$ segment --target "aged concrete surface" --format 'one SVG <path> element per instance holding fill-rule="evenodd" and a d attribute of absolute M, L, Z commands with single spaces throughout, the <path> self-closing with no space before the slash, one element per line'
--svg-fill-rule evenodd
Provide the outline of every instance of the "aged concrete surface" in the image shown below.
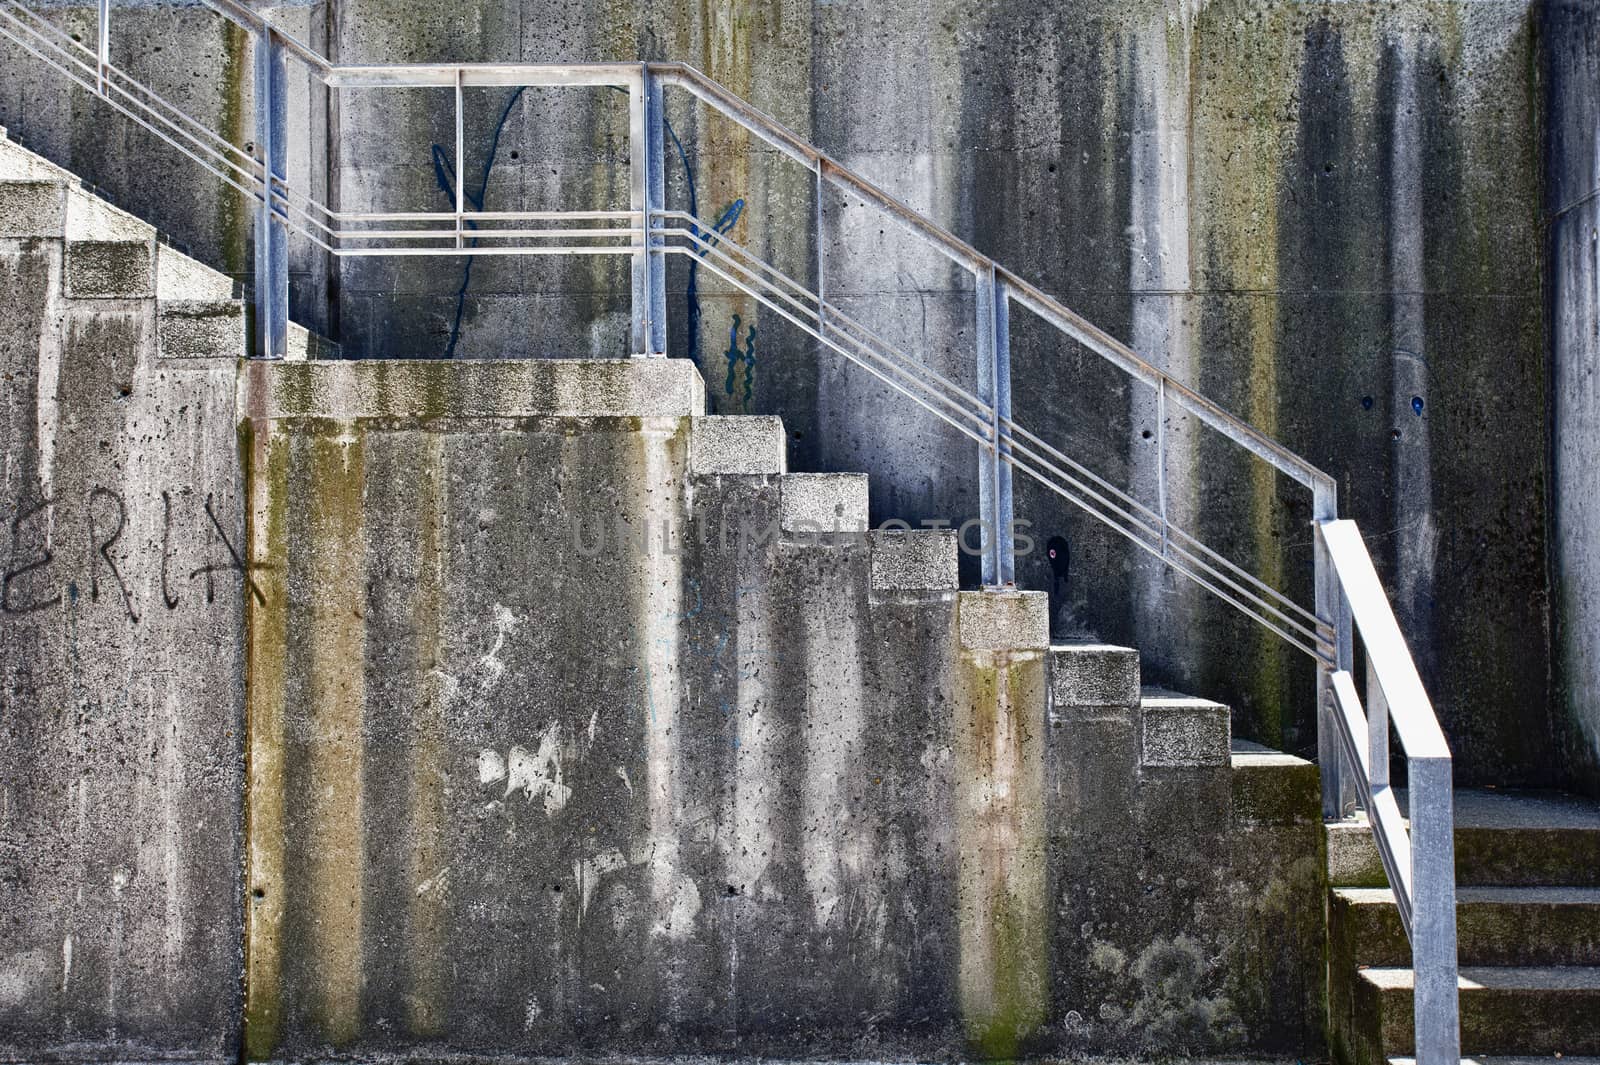
<path fill-rule="evenodd" d="M 1319 1053 L 1323 1012 L 1321 823 L 1317 772 L 1309 762 L 1244 744 L 1220 764 L 1209 758 L 1172 759 L 1143 747 L 1138 656 L 1128 649 L 1082 642 L 1052 646 L 1049 733 L 1046 749 L 1046 823 L 1050 826 L 1049 873 L 1053 911 L 1051 995 L 1052 1046 L 1068 1051 L 1217 1053 L 1245 1045 L 1261 1052 Z M 1166 699 L 1190 711 L 1205 704 Z"/>
<path fill-rule="evenodd" d="M 344 366 L 359 395 L 386 374 L 388 403 L 329 418 L 303 407 L 251 419 L 252 553 L 267 599 L 252 608 L 248 1050 L 253 1058 L 435 1047 L 489 1053 L 734 1051 L 864 1055 L 961 1045 L 954 976 L 953 708 L 953 591 L 871 596 L 869 541 L 781 533 L 782 497 L 793 475 L 688 474 L 693 417 L 497 417 L 439 406 L 424 383 L 442 368 L 415 362 Z M 258 367 L 247 388 L 280 395 L 304 367 Z"/>
<path fill-rule="evenodd" d="M 1528 0 L 1409 0 L 1391 5 L 1292 0 L 1149 0 L 846 5 L 797 0 L 742 4 L 478 0 L 425 7 L 397 0 L 334 0 L 268 8 L 288 27 L 340 62 L 686 60 L 1328 470 L 1372 541 L 1468 781 L 1551 783 L 1560 773 L 1550 714 L 1548 662 L 1545 490 L 1546 375 L 1542 333 L 1539 133 L 1550 98 L 1537 86 L 1540 10 L 1583 12 L 1584 4 Z M 965 520 L 976 512 L 975 448 L 933 416 L 800 338 L 791 326 L 686 258 L 669 263 L 670 348 L 704 370 L 713 412 L 783 415 L 799 469 L 871 473 L 873 518 Z M 822 265 L 828 297 L 874 330 L 970 388 L 974 383 L 974 279 L 839 193 L 823 193 L 830 221 L 816 238 L 811 175 L 669 92 L 668 198 L 807 284 Z M 296 244 L 294 314 L 362 356 L 626 355 L 627 267 L 623 259 L 343 260 L 321 288 L 326 264 Z M 1072 573 L 1060 580 L 1040 550 L 1019 563 L 1023 586 L 1056 591 L 1056 625 L 1144 647 L 1151 679 L 1229 703 L 1240 735 L 1304 753 L 1314 749 L 1310 664 L 1022 477 L 1017 515 L 1071 542 Z M 62 94 L 31 59 L 0 67 L 0 120 L 235 274 L 248 267 L 248 221 L 241 205 L 82 93 Z M 465 190 L 490 208 L 615 207 L 627 204 L 625 97 L 606 89 L 468 92 Z M 321 194 L 337 207 L 443 208 L 451 197 L 449 92 L 350 92 L 328 104 L 297 80 L 290 177 L 327 174 Z M 1018 420 L 1149 504 L 1155 504 L 1155 398 L 1020 312 L 1012 322 Z M 1307 500 L 1169 410 L 1167 504 L 1198 536 L 1309 602 Z M 205 10 L 153 2 L 126 11 L 128 66 L 216 129 L 248 140 L 252 72 L 248 51 Z M 93 33 L 90 7 L 63 2 L 48 17 L 82 35 Z M 167 196 L 177 174 L 195 196 Z"/>
<path fill-rule="evenodd" d="M 241 571 L 243 481 L 233 421 L 236 346 L 186 347 L 181 361 L 158 354 L 159 304 L 150 294 L 151 271 L 119 298 L 72 298 L 63 280 L 69 220 L 57 214 L 53 231 L 0 240 L 0 494 L 6 511 L 0 603 L 0 1059 L 236 1059 L 240 1032 L 243 661 L 243 606 L 251 585 Z M 116 231 L 94 226 L 70 229 L 72 244 L 114 248 L 102 264 L 131 249 Z M 169 249 L 134 243 L 135 258 L 173 257 Z"/>
<path fill-rule="evenodd" d="M 1569 786 L 1600 795 L 1600 559 L 1594 546 L 1600 541 L 1600 475 L 1593 457 L 1600 444 L 1600 158 L 1600 14 L 1591 4 L 1555 0 L 1546 7 L 1543 29 L 1548 135 L 1547 200 L 1550 213 L 1549 281 L 1553 427 L 1553 521 L 1552 544 L 1554 612 L 1561 713 L 1559 738 L 1569 766 Z"/>
<path fill-rule="evenodd" d="M 1301 996 L 1302 964 L 1320 965 L 1318 908 L 1299 909 L 1295 869 L 1319 869 L 1315 772 L 1294 758 L 1281 788 L 1255 780 L 1247 814 L 1230 814 L 1228 764 L 1140 765 L 1133 723 L 1126 771 L 1142 777 L 1137 808 L 1053 799 L 1060 774 L 1118 772 L 1111 757 L 1061 754 L 1047 726 L 1046 602 L 1043 593 L 956 593 L 952 532 L 828 536 L 782 518 L 798 483 L 808 504 L 863 490 L 844 478 L 692 471 L 689 454 L 704 421 L 690 417 L 498 417 L 441 410 L 422 383 L 440 368 L 416 362 L 344 366 L 355 394 L 386 374 L 390 406 L 326 417 L 302 407 L 250 418 L 251 559 L 265 596 L 251 606 L 247 1053 L 253 1058 L 447 1051 L 484 1054 L 723 1053 L 817 1057 L 1010 1057 L 1093 1045 L 1058 989 L 1084 986 L 1107 956 L 1079 945 L 1063 898 L 1124 899 L 1123 862 L 1151 862 L 1135 921 L 1106 932 L 1136 963 L 1098 1011 L 1125 1009 L 1106 1046 L 1160 1050 L 1316 1048 L 1314 995 Z M 1102 864 L 1060 845 L 1132 816 L 1142 845 Z M 263 366 L 245 388 L 280 395 L 304 367 Z"/>
<path fill-rule="evenodd" d="M 1042 593 L 963 592 L 958 597 L 959 671 L 962 695 L 956 705 L 954 760 L 958 770 L 953 811 L 959 845 L 959 983 L 961 1010 L 970 1046 L 984 1059 L 1013 1059 L 1048 1046 L 1050 955 L 1047 880 L 1047 809 L 1044 800 L 1045 723 L 1047 708 L 1045 597 Z"/>

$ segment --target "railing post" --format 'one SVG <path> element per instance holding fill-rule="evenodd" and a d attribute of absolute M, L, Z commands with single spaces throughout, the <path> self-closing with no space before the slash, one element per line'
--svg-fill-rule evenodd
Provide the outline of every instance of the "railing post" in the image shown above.
<path fill-rule="evenodd" d="M 1354 788 L 1345 771 L 1338 724 L 1333 717 L 1338 712 L 1333 695 L 1331 679 L 1334 671 L 1351 669 L 1353 662 L 1352 626 L 1348 607 L 1321 531 L 1321 523 L 1337 520 L 1337 484 L 1330 479 L 1313 488 L 1314 561 L 1314 606 L 1317 617 L 1332 626 L 1333 663 L 1319 663 L 1317 671 L 1317 750 L 1322 789 L 1323 817 L 1328 820 L 1342 819 L 1352 805 Z"/>
<path fill-rule="evenodd" d="M 455 240 L 457 248 L 464 248 L 464 231 L 463 216 L 466 204 L 465 198 L 464 111 L 463 70 L 459 66 L 455 69 L 454 88 L 455 187 Z M 480 199 L 485 198 L 480 192 Z"/>
<path fill-rule="evenodd" d="M 255 227 L 255 300 L 257 355 L 264 358 L 283 358 L 287 349 L 288 300 L 288 270 L 286 210 L 278 205 L 278 186 L 286 186 L 287 124 L 287 76 L 285 48 L 268 22 L 263 19 L 254 40 L 256 137 L 262 160 L 262 198 L 258 208 Z"/>
<path fill-rule="evenodd" d="M 1412 863 L 1413 907 L 1412 950 L 1413 955 L 1415 1047 L 1417 1065 L 1457 1065 L 1460 1048 L 1453 820 L 1452 761 L 1447 758 L 1411 758 L 1408 763 L 1408 788 Z"/>
<path fill-rule="evenodd" d="M 1368 782 L 1370 790 L 1375 792 L 1390 785 L 1389 760 L 1389 710 L 1386 696 L 1370 656 L 1367 663 L 1367 677 L 1365 705 L 1368 735 Z"/>
<path fill-rule="evenodd" d="M 104 98 L 107 94 L 108 71 L 110 64 L 110 0 L 99 0 L 98 5 L 97 38 L 97 87 L 99 94 Z"/>
<path fill-rule="evenodd" d="M 664 356 L 666 347 L 665 263 L 661 240 L 654 235 L 655 213 L 664 209 L 664 116 L 661 86 L 646 64 L 640 64 L 639 79 L 630 94 L 630 210 L 636 212 L 641 232 L 634 244 L 632 315 L 632 355 Z"/>
<path fill-rule="evenodd" d="M 1015 583 L 1012 468 L 1003 458 L 1010 452 L 1008 431 L 1001 423 L 1011 417 L 1011 396 L 1008 294 L 991 261 L 976 264 L 976 322 L 979 398 L 991 408 L 989 431 L 991 444 L 979 447 L 979 503 L 986 540 L 982 561 L 982 584 L 986 587 L 1005 587 Z"/>

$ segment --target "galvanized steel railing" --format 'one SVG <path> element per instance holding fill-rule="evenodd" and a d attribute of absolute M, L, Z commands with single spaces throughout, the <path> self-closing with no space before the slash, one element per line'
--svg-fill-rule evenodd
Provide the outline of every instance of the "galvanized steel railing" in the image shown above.
<path fill-rule="evenodd" d="M 334 256 L 625 255 L 632 260 L 632 351 L 658 357 L 666 352 L 665 256 L 686 256 L 836 354 L 877 378 L 978 444 L 984 586 L 1003 587 L 1014 583 L 1012 471 L 1018 469 L 1170 567 L 1218 596 L 1314 659 L 1318 666 L 1319 751 L 1326 817 L 1342 818 L 1352 797 L 1365 808 L 1415 956 L 1417 1057 L 1426 1064 L 1457 1060 L 1459 1048 L 1450 752 L 1364 544 L 1352 521 L 1337 519 L 1336 482 L 1322 471 L 1160 369 L 1026 281 L 895 199 L 691 67 L 677 64 L 335 66 L 238 0 L 205 0 L 208 5 L 250 33 L 254 41 L 256 125 L 254 148 L 236 146 L 112 64 L 110 0 L 99 0 L 97 46 L 89 48 L 15 0 L 0 0 L 0 34 L 111 105 L 255 203 L 257 355 L 274 359 L 285 354 L 288 317 L 287 233 L 292 230 Z M 455 107 L 453 211 L 337 212 L 287 182 L 287 63 L 292 58 L 326 88 L 453 88 Z M 479 86 L 609 86 L 629 94 L 630 200 L 627 211 L 505 211 L 467 210 L 463 90 Z M 973 276 L 976 296 L 976 394 L 885 339 L 827 297 L 822 235 L 827 187 L 876 208 Z M 692 215 L 665 206 L 663 92 L 678 88 L 812 172 L 816 193 L 816 290 L 775 268 Z M 1175 525 L 1167 509 L 1167 411 L 1190 415 L 1310 492 L 1315 530 L 1314 605 L 1309 609 Z M 1010 324 L 1012 307 L 1021 307 L 1151 391 L 1157 407 L 1156 499 L 1152 507 L 1016 422 L 1011 407 Z M 1389 779 L 1391 723 L 1407 753 L 1410 825 L 1402 817 Z M 1365 708 L 1353 678 L 1355 632 L 1364 644 L 1367 674 Z"/>

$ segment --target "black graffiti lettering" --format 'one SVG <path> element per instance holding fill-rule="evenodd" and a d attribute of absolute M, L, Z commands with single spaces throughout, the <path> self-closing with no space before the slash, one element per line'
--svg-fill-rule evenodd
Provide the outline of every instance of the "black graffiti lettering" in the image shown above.
<path fill-rule="evenodd" d="M 7 614 L 25 614 L 49 608 L 62 602 L 60 592 L 50 599 L 18 604 L 12 602 L 12 588 L 13 582 L 31 572 L 46 569 L 54 559 L 47 544 L 42 550 L 42 555 L 19 567 L 7 569 L 0 581 L 0 612 Z M 31 518 L 47 510 L 51 505 L 51 500 L 43 499 L 32 507 L 19 510 L 12 523 L 12 553 L 14 559 L 20 548 L 21 525 Z"/>
<path fill-rule="evenodd" d="M 94 556 L 98 555 L 116 579 L 129 619 L 137 624 L 139 618 L 134 608 L 129 588 L 110 553 L 110 549 L 121 537 L 127 525 L 126 504 L 120 494 L 113 490 L 102 486 L 96 486 L 89 494 L 88 520 L 91 549 L 90 567 L 91 573 L 91 601 L 98 602 L 99 596 L 98 570 L 99 563 Z M 94 502 L 102 498 L 109 498 L 115 502 L 117 509 L 116 527 L 105 542 L 97 545 Z"/>
<path fill-rule="evenodd" d="M 213 509 L 213 496 L 209 492 L 203 507 L 214 529 L 231 556 L 231 562 L 211 564 L 196 569 L 190 575 L 191 580 L 203 574 L 207 576 L 207 602 L 214 602 L 214 572 L 232 570 L 241 574 L 249 591 L 259 605 L 266 605 L 267 600 L 251 576 L 249 567 L 229 539 Z"/>
<path fill-rule="evenodd" d="M 169 572 L 170 540 L 172 521 L 171 501 L 168 491 L 162 490 L 164 510 L 160 573 L 161 590 L 164 604 L 169 611 L 175 609 L 179 603 L 178 597 L 170 592 L 168 576 Z"/>

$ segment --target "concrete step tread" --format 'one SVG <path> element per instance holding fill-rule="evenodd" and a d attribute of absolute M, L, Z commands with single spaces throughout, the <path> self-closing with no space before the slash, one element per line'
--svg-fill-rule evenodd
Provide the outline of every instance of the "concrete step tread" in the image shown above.
<path fill-rule="evenodd" d="M 1600 992 L 1600 966 L 1525 966 L 1479 967 L 1460 967 L 1457 984 L 1461 991 L 1499 991 Z M 1413 989 L 1415 973 L 1413 968 L 1365 968 L 1358 971 L 1358 977 L 1381 991 L 1409 991 Z"/>
<path fill-rule="evenodd" d="M 1600 907 L 1600 888 L 1559 886 L 1459 886 L 1457 890 L 1457 905 L 1529 905 L 1552 906 L 1587 906 Z M 1355 905 L 1394 905 L 1394 894 L 1390 888 L 1351 887 L 1336 887 L 1332 889 L 1336 896 Z"/>
<path fill-rule="evenodd" d="M 1551 1065 L 1558 1061 L 1565 1065 L 1600 1065 L 1600 1057 L 1547 1055 L 1529 1056 L 1498 1056 L 1481 1055 L 1460 1058 L 1462 1065 Z M 1416 1065 L 1416 1059 L 1409 1057 L 1388 1058 L 1388 1065 Z"/>
<path fill-rule="evenodd" d="M 1561 885 L 1600 887 L 1600 802 L 1555 792 L 1509 791 L 1481 788 L 1454 791 L 1456 865 L 1458 884 L 1520 886 Z M 1326 825 L 1330 883 L 1340 886 L 1380 887 L 1387 884 L 1366 817 L 1360 815 Z M 1395 789 L 1402 812 L 1406 809 L 1406 789 Z"/>
<path fill-rule="evenodd" d="M 1492 789 L 1456 789 L 1454 796 L 1454 815 L 1456 829 L 1519 830 L 1532 829 L 1543 830 L 1600 831 L 1600 802 L 1580 797 L 1551 792 L 1504 792 Z M 1368 822 L 1363 812 L 1357 812 L 1353 817 L 1328 825 L 1331 830 L 1354 831 L 1368 829 Z M 1407 792 L 1405 788 L 1394 788 L 1395 798 L 1403 812 L 1407 807 Z"/>
<path fill-rule="evenodd" d="M 1143 705 L 1155 707 L 1181 706 L 1186 707 L 1205 707 L 1216 708 L 1224 706 L 1212 700 L 1194 696 L 1156 686 L 1147 685 L 1140 688 L 1140 700 Z"/>

